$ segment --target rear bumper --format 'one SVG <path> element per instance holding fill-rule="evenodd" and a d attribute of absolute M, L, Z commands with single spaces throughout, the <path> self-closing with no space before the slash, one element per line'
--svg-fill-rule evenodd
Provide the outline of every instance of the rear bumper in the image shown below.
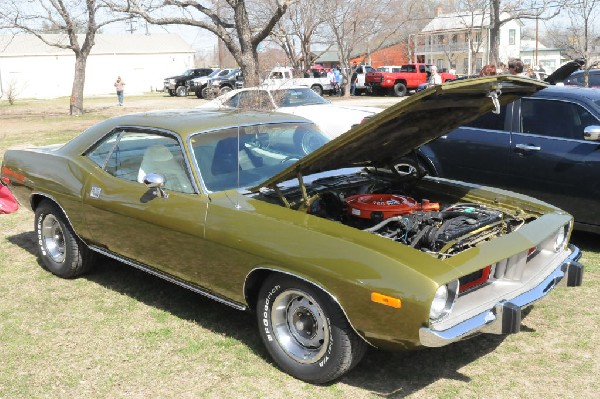
<path fill-rule="evenodd" d="M 558 285 L 563 285 L 573 287 L 581 285 L 584 267 L 578 261 L 581 256 L 579 248 L 571 246 L 572 254 L 545 279 L 538 285 L 530 290 L 508 301 L 501 301 L 489 310 L 462 322 L 446 330 L 439 331 L 424 327 L 420 329 L 419 336 L 421 344 L 428 347 L 439 347 L 468 338 L 479 333 L 502 334 L 516 333 L 520 331 L 521 321 L 521 310 L 536 301 L 544 297 Z"/>

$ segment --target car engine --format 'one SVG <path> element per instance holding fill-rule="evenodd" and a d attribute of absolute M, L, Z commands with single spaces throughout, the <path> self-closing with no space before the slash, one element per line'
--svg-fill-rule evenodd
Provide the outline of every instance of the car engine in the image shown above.
<path fill-rule="evenodd" d="M 330 177 L 317 180 L 306 187 L 310 199 L 305 207 L 307 213 L 342 223 L 423 251 L 440 258 L 447 258 L 475 246 L 479 243 L 514 231 L 525 223 L 524 219 L 496 208 L 476 203 L 449 203 L 435 202 L 430 199 L 418 197 L 418 192 L 411 193 L 410 185 L 392 184 L 388 181 L 358 174 Z M 302 201 L 298 188 L 280 192 L 278 196 L 284 196 L 290 207 L 300 209 Z M 272 192 L 269 197 L 276 197 Z"/>

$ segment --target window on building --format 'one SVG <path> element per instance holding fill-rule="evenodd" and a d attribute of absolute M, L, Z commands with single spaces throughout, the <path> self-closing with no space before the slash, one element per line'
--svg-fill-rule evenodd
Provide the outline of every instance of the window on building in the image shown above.
<path fill-rule="evenodd" d="M 516 30 L 514 29 L 509 29 L 509 45 L 515 45 L 516 39 Z"/>

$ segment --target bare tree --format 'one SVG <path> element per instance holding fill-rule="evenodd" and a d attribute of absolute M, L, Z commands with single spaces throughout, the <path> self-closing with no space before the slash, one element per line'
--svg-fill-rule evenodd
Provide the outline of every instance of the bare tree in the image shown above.
<path fill-rule="evenodd" d="M 333 39 L 333 43 L 337 48 L 346 96 L 350 95 L 349 90 L 351 69 L 349 63 L 359 48 L 364 50 L 367 55 L 381 47 L 392 37 L 397 34 L 401 27 L 411 19 L 413 6 L 416 2 L 409 0 L 383 0 L 375 2 L 368 0 L 329 0 L 323 3 L 322 11 L 327 17 L 327 24 Z M 398 8 L 402 8 L 403 12 L 395 12 Z"/>
<path fill-rule="evenodd" d="M 300 70 L 305 70 L 312 64 L 312 57 L 311 46 L 315 44 L 318 39 L 326 20 L 326 15 L 321 8 L 323 3 L 323 0 L 302 0 L 290 6 L 286 14 L 276 25 L 271 35 L 271 39 L 284 50 L 294 68 Z"/>
<path fill-rule="evenodd" d="M 86 0 L 82 2 L 78 0 L 31 0 L 26 2 L 19 0 L 4 0 L 0 8 L 0 16 L 4 21 L 5 27 L 19 32 L 31 33 L 47 45 L 63 49 L 72 50 L 75 55 L 75 65 L 70 104 L 70 115 L 78 115 L 83 113 L 83 93 L 87 59 L 94 45 L 95 36 L 102 27 L 108 24 L 125 18 L 113 17 L 104 12 L 105 6 L 97 4 L 97 0 Z M 46 33 L 55 33 L 50 35 Z"/>
<path fill-rule="evenodd" d="M 159 25 L 188 25 L 207 30 L 217 36 L 231 53 L 243 72 L 246 84 L 251 86 L 259 84 L 259 74 L 258 47 L 267 37 L 275 25 L 285 13 L 289 5 L 297 0 L 277 0 L 273 13 L 265 20 L 261 18 L 261 13 L 249 8 L 246 0 L 126 0 L 104 0 L 113 10 L 143 17 L 149 23 Z"/>
<path fill-rule="evenodd" d="M 499 0 L 490 0 L 490 42 L 491 50 L 490 59 L 491 63 L 496 64 L 500 63 L 499 54 L 499 37 L 500 27 L 504 24 L 515 19 L 520 20 L 548 20 L 553 18 L 559 14 L 564 6 L 566 0 L 528 0 L 517 2 L 506 0 L 504 3 Z"/>
<path fill-rule="evenodd" d="M 459 19 L 466 30 L 465 35 L 467 37 L 471 61 L 467 73 L 470 74 L 477 70 L 477 55 L 480 51 L 486 39 L 483 34 L 484 28 L 491 21 L 485 16 L 489 16 L 489 0 L 466 0 L 459 3 L 465 11 L 459 14 Z"/>
<path fill-rule="evenodd" d="M 592 40 L 597 36 L 596 25 L 596 21 L 600 15 L 600 0 L 581 0 L 565 6 L 569 20 L 569 24 L 555 24 L 548 30 L 550 39 L 555 46 L 565 49 L 568 55 L 574 59 L 579 58 L 583 58 L 590 64 L 593 60 L 591 49 Z"/>

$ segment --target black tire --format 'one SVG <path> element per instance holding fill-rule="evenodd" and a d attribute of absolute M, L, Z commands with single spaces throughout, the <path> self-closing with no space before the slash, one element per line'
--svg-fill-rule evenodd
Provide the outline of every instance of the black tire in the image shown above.
<path fill-rule="evenodd" d="M 228 86 L 222 86 L 219 91 L 219 95 L 223 95 L 233 90 L 232 87 Z"/>
<path fill-rule="evenodd" d="M 186 87 L 184 86 L 178 86 L 175 91 L 176 95 L 179 97 L 185 97 L 188 95 L 188 91 Z"/>
<path fill-rule="evenodd" d="M 311 86 L 311 90 L 312 90 L 317 94 L 321 96 L 323 95 L 323 88 L 319 85 L 316 84 Z"/>
<path fill-rule="evenodd" d="M 208 87 L 204 87 L 201 92 L 201 94 L 204 99 L 211 100 L 215 98 L 215 94 L 213 90 L 212 89 Z"/>
<path fill-rule="evenodd" d="M 347 372 L 359 362 L 366 352 L 367 345 L 352 329 L 338 305 L 319 289 L 306 282 L 284 275 L 274 274 L 267 279 L 260 290 L 257 305 L 257 313 L 260 335 L 270 355 L 281 369 L 294 377 L 307 382 L 320 384 L 334 380 Z"/>
<path fill-rule="evenodd" d="M 41 259 L 45 268 L 55 275 L 64 278 L 74 278 L 79 276 L 90 270 L 93 265 L 94 259 L 94 253 L 77 238 L 62 211 L 57 205 L 50 201 L 44 201 L 35 209 L 35 220 L 34 227 Z"/>
<path fill-rule="evenodd" d="M 168 92 L 170 96 L 174 96 L 176 95 L 175 90 L 169 89 Z"/>
<path fill-rule="evenodd" d="M 203 86 L 202 88 L 198 88 L 195 92 L 196 97 L 201 99 L 202 97 L 202 90 Z"/>
<path fill-rule="evenodd" d="M 402 97 L 406 95 L 407 91 L 405 84 L 399 82 L 395 84 L 393 88 L 393 95 L 397 97 Z"/>

